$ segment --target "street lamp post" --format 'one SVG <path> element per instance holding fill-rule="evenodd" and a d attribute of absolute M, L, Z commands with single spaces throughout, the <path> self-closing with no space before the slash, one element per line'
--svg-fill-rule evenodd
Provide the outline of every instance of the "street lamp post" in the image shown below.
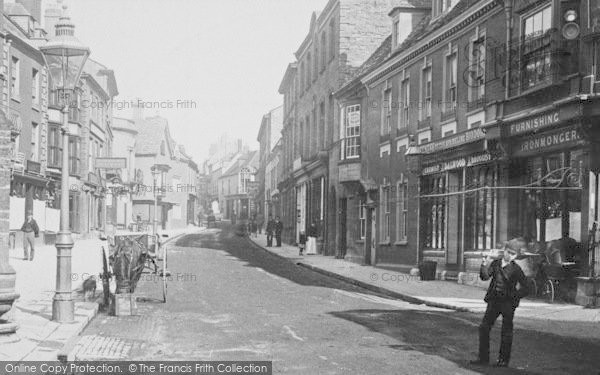
<path fill-rule="evenodd" d="M 153 178 L 153 186 L 154 203 L 153 224 L 153 235 L 156 236 L 157 232 L 158 222 L 157 218 L 158 204 L 158 200 L 157 179 L 160 172 L 156 166 L 151 167 L 151 171 Z"/>
<path fill-rule="evenodd" d="M 71 293 L 71 253 L 74 243 L 71 235 L 69 221 L 69 156 L 68 152 L 69 136 L 69 94 L 74 91 L 80 77 L 84 65 L 90 53 L 89 48 L 83 45 L 74 35 L 74 26 L 67 14 L 66 4 L 63 8 L 63 13 L 55 28 L 56 36 L 40 48 L 46 62 L 50 78 L 50 92 L 56 92 L 61 101 L 63 121 L 62 128 L 62 169 L 61 173 L 60 228 L 56 241 L 57 257 L 56 291 L 53 299 L 52 320 L 58 322 L 72 322 L 74 318 L 74 305 Z"/>
<path fill-rule="evenodd" d="M 154 164 L 151 168 L 151 172 L 153 176 L 154 186 L 153 191 L 154 189 L 154 210 L 153 231 L 153 235 L 156 236 L 158 232 L 158 218 L 157 214 L 158 210 L 158 203 L 159 191 L 157 183 L 158 176 L 168 172 L 170 170 L 170 166 L 163 164 Z M 161 186 L 161 190 L 165 187 Z"/>

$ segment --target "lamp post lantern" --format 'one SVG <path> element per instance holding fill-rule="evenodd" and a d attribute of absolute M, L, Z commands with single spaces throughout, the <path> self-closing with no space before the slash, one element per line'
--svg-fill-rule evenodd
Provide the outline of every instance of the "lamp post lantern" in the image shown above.
<path fill-rule="evenodd" d="M 74 35 L 74 26 L 67 14 L 66 4 L 64 5 L 62 15 L 55 27 L 55 37 L 39 48 L 45 59 L 50 78 L 50 92 L 58 95 L 59 102 L 62 107 L 62 169 L 61 173 L 60 228 L 56 241 L 57 257 L 56 291 L 53 299 L 52 320 L 59 322 L 72 322 L 74 318 L 74 306 L 71 293 L 71 254 L 73 246 L 73 241 L 70 230 L 69 219 L 69 156 L 68 152 L 69 136 L 69 99 L 78 82 L 85 63 L 90 53 L 89 48 L 82 44 Z"/>
<path fill-rule="evenodd" d="M 410 143 L 405 153 L 405 156 L 409 172 L 415 175 L 419 175 L 421 171 L 422 163 L 422 158 L 423 154 L 418 146 L 414 140 L 410 142 Z"/>

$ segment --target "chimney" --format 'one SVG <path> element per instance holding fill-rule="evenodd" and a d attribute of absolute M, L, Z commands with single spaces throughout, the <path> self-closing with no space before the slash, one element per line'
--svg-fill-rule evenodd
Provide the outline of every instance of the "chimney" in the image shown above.
<path fill-rule="evenodd" d="M 41 18 L 42 0 L 16 0 L 16 3 L 20 3 L 32 16 L 39 24 L 41 22 Z"/>
<path fill-rule="evenodd" d="M 46 31 L 49 39 L 54 38 L 56 34 L 55 31 L 55 26 L 58 22 L 62 14 L 62 10 L 61 6 L 62 0 L 57 0 L 57 3 L 53 4 L 49 4 L 48 8 L 45 11 L 44 24 L 44 28 Z"/>

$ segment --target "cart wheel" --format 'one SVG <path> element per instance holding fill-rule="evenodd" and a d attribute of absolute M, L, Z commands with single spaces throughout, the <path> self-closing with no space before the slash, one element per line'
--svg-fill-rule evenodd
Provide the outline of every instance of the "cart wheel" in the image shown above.
<path fill-rule="evenodd" d="M 542 292 L 542 296 L 547 302 L 552 303 L 554 302 L 555 294 L 555 289 L 554 284 L 552 280 L 546 280 L 543 287 Z"/>
<path fill-rule="evenodd" d="M 167 299 L 167 280 L 170 275 L 168 271 L 167 264 L 167 246 L 163 246 L 163 262 L 162 275 L 163 281 L 162 285 L 163 297 L 163 303 L 166 303 Z"/>
<path fill-rule="evenodd" d="M 106 253 L 104 247 L 102 247 L 103 265 L 102 283 L 103 289 L 103 302 L 105 307 L 108 307 L 110 302 L 110 284 L 109 280 L 110 278 L 110 274 L 108 268 L 108 264 L 106 258 Z"/>

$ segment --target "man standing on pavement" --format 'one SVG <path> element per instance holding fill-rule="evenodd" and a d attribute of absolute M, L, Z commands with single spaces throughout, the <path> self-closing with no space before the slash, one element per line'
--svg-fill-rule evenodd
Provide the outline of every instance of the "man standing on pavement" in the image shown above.
<path fill-rule="evenodd" d="M 515 311 L 521 299 L 527 295 L 528 289 L 525 276 L 519 265 L 514 262 L 517 253 L 514 249 L 505 248 L 501 259 L 492 260 L 491 254 L 484 259 L 480 269 L 480 276 L 483 281 L 491 279 L 488 290 L 484 299 L 487 304 L 487 308 L 479 329 L 479 357 L 470 364 L 483 365 L 489 365 L 489 351 L 490 331 L 498 316 L 502 314 L 501 341 L 499 356 L 496 367 L 507 367 L 510 360 L 513 332 L 513 322 Z M 520 288 L 516 289 L 518 283 Z"/>
<path fill-rule="evenodd" d="M 281 247 L 281 239 L 283 227 L 283 223 L 280 220 L 279 216 L 276 216 L 275 222 L 274 224 L 275 238 L 276 236 L 277 247 Z"/>
<path fill-rule="evenodd" d="M 273 246 L 272 245 L 273 239 L 273 235 L 275 228 L 275 223 L 270 215 L 267 224 L 266 229 L 267 243 L 267 247 Z"/>
<path fill-rule="evenodd" d="M 28 260 L 33 261 L 34 256 L 35 252 L 35 238 L 39 237 L 39 228 L 37 223 L 33 218 L 32 211 L 27 211 L 27 217 L 24 223 L 21 228 L 24 234 L 23 242 L 24 256 L 24 260 Z"/>

